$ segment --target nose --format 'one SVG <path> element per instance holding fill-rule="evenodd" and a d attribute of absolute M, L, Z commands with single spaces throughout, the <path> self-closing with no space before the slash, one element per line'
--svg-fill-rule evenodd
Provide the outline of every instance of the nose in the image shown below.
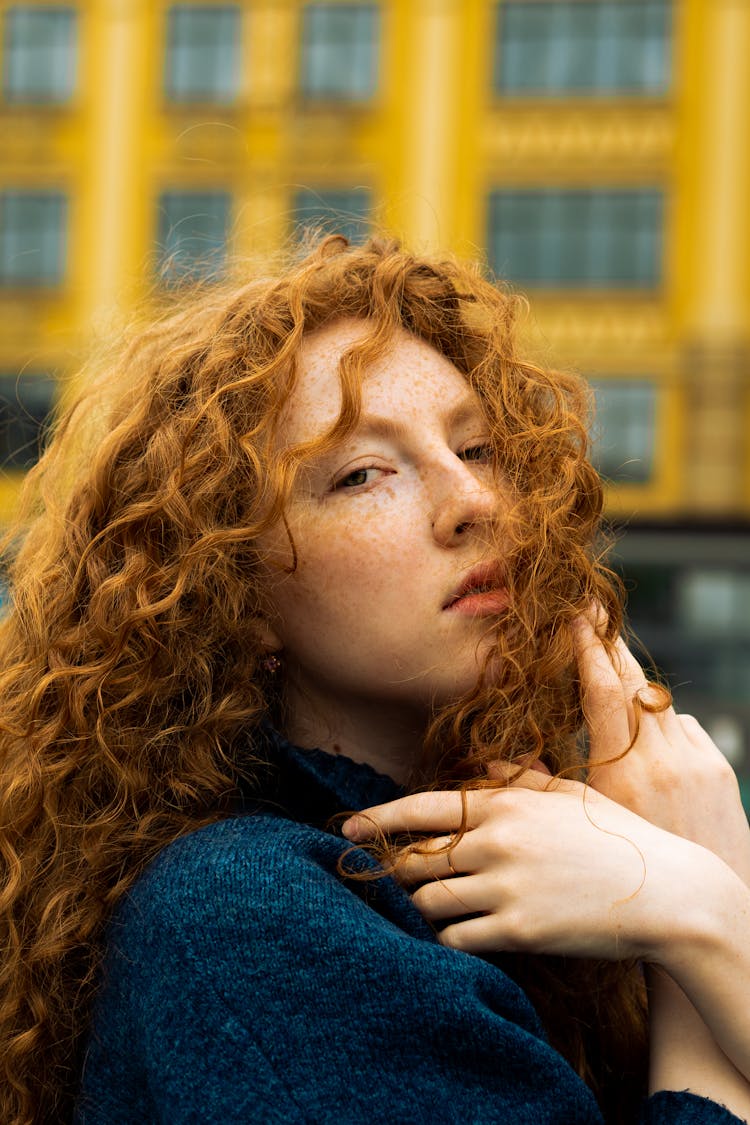
<path fill-rule="evenodd" d="M 491 480 L 478 477 L 464 462 L 458 461 L 456 470 L 445 484 L 445 493 L 433 514 L 432 531 L 434 538 L 441 546 L 450 547 L 459 546 L 467 540 L 467 533 L 496 519 L 500 503 L 499 493 Z"/>

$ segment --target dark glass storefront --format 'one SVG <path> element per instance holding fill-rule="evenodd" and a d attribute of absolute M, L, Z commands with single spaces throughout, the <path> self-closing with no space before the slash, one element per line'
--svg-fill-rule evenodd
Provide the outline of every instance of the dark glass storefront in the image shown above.
<path fill-rule="evenodd" d="M 610 561 L 625 580 L 628 593 L 628 617 L 634 633 L 672 690 L 678 710 L 696 715 L 733 764 L 739 776 L 746 808 L 750 811 L 750 526 L 632 526 L 618 533 Z"/>

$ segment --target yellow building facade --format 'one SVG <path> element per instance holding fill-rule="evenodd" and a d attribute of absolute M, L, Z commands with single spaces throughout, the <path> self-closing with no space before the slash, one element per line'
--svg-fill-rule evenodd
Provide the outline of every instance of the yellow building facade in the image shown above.
<path fill-rule="evenodd" d="M 496 274 L 531 297 L 530 345 L 549 362 L 575 368 L 593 379 L 600 408 L 600 459 L 608 484 L 608 514 L 630 528 L 617 550 L 633 588 L 634 619 L 664 667 L 684 649 L 723 652 L 727 668 L 704 693 L 689 686 L 684 693 L 744 768 L 750 740 L 750 79 L 750 6 L 743 0 L 413 0 L 368 2 L 103 0 L 0 2 L 4 73 L 0 115 L 0 369 L 9 388 L 15 378 L 72 381 L 91 340 L 117 330 L 130 311 L 189 268 L 221 268 L 226 258 L 261 258 L 291 237 L 296 223 L 332 213 L 357 237 L 372 224 L 393 230 L 416 248 L 440 247 L 487 260 Z M 10 455 L 0 481 L 0 520 L 11 510 L 22 471 Z M 20 424 L 11 402 L 7 426 Z"/>

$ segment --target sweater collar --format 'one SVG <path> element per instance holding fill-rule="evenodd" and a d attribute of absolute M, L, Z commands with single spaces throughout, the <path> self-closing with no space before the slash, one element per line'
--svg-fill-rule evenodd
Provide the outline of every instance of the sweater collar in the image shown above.
<path fill-rule="evenodd" d="M 392 778 L 377 771 L 370 765 L 356 762 L 344 755 L 331 753 L 318 749 L 304 749 L 291 743 L 265 721 L 259 728 L 253 741 L 271 766 L 274 780 L 269 796 L 274 804 L 294 819 L 320 827 L 337 814 L 356 811 L 392 800 L 405 792 Z M 257 795 L 251 799 L 257 808 Z"/>

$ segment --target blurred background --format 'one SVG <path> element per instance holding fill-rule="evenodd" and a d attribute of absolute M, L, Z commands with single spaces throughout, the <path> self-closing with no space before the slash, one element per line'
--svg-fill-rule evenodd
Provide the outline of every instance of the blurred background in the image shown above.
<path fill-rule="evenodd" d="M 536 344 L 550 361 L 579 370 L 591 380 L 597 398 L 596 457 L 608 483 L 608 516 L 617 533 L 612 562 L 627 578 L 631 624 L 669 680 L 680 706 L 701 718 L 738 770 L 750 808 L 750 140 L 750 3 L 746 0 L 386 0 L 372 2 L 97 0 L 15 3 L 0 0 L 0 526 L 11 513 L 22 475 L 37 456 L 43 423 L 76 374 L 92 340 L 117 329 L 133 309 L 189 277 L 220 274 L 228 257 L 261 258 L 290 239 L 299 225 L 321 221 L 360 240 L 372 225 L 388 227 L 417 248 L 441 247 L 485 261 L 496 276 L 530 295 Z"/>

